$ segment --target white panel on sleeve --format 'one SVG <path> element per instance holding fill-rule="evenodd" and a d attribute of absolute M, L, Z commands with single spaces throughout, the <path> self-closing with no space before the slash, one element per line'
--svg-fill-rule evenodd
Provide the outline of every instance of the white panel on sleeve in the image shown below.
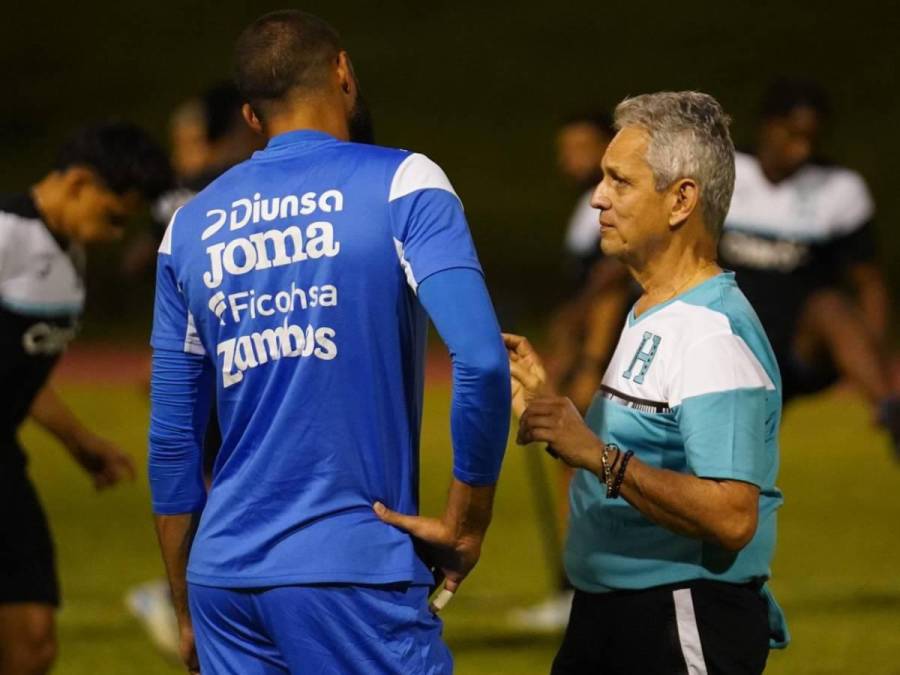
<path fill-rule="evenodd" d="M 449 192 L 459 198 L 443 170 L 434 162 L 424 155 L 417 153 L 412 153 L 398 166 L 390 186 L 389 201 L 396 200 L 419 190 L 428 189 L 440 189 Z"/>
<path fill-rule="evenodd" d="M 685 398 L 738 389 L 757 388 L 775 389 L 774 384 L 761 364 L 744 340 L 738 335 L 721 333 L 702 340 L 694 345 L 687 351 L 670 399 L 670 407 L 680 405 Z"/>
<path fill-rule="evenodd" d="M 404 248 L 402 242 L 395 238 L 394 239 L 395 248 L 402 268 L 406 276 L 407 282 L 413 292 L 417 292 L 418 283 L 415 278 L 411 265 L 405 256 Z"/>
<path fill-rule="evenodd" d="M 172 251 L 172 231 L 176 217 L 180 209 L 179 207 L 173 214 L 166 229 L 158 250 L 158 253 L 171 255 Z"/>
<path fill-rule="evenodd" d="M 187 313 L 187 321 L 184 345 L 184 352 L 202 356 L 206 354 L 205 349 L 202 344 L 196 327 L 194 318 L 189 310 Z"/>

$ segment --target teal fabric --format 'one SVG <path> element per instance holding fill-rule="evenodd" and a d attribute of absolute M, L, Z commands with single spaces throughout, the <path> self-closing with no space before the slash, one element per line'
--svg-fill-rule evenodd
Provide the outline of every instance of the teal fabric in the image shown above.
<path fill-rule="evenodd" d="M 645 412 L 598 393 L 587 414 L 586 422 L 602 441 L 633 451 L 638 459 L 652 467 L 710 478 L 742 480 L 760 487 L 758 528 L 750 544 L 735 554 L 711 543 L 677 534 L 651 522 L 623 499 L 607 499 L 601 479 L 585 470 L 577 471 L 570 488 L 570 527 L 565 554 L 565 567 L 574 587 L 590 592 L 646 588 L 696 579 L 741 583 L 769 578 L 776 537 L 776 513 L 784 499 L 775 484 L 778 468 L 778 435 L 781 412 L 781 384 L 777 366 L 763 329 L 730 273 L 722 274 L 675 298 L 726 315 L 733 334 L 741 337 L 774 383 L 775 389 L 743 387 L 690 397 L 662 412 Z M 783 647 L 789 639 L 781 610 L 766 589 L 769 601 L 773 647 Z M 719 364 L 692 357 L 683 368 L 722 368 Z M 630 317 L 631 327 L 672 305 L 671 301 L 636 318 Z"/>

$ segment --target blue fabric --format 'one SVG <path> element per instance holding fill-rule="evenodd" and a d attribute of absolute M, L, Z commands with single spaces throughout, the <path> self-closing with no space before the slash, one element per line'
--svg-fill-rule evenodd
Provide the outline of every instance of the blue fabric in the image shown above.
<path fill-rule="evenodd" d="M 318 675 L 450 675 L 453 670 L 452 656 L 441 638 L 442 622 L 428 610 L 428 588 L 421 586 L 285 586 L 259 590 L 220 589 L 191 585 L 189 589 L 190 608 L 201 672 L 216 675 L 285 675 L 291 673 L 314 673 Z"/>
<path fill-rule="evenodd" d="M 459 268 L 438 273 L 427 278 L 419 287 L 419 298 L 450 352 L 453 365 L 453 394 L 451 410 L 451 428 L 454 451 L 454 476 L 461 481 L 473 485 L 489 485 L 497 482 L 508 437 L 510 416 L 510 377 L 508 359 L 492 304 L 481 275 L 470 269 Z"/>
<path fill-rule="evenodd" d="M 154 512 L 164 514 L 195 512 L 201 511 L 207 498 L 202 475 L 203 432 L 207 425 L 211 402 L 213 375 L 211 364 L 203 357 L 185 352 L 160 349 L 153 353 L 153 373 L 151 383 L 151 416 L 149 438 L 148 473 L 150 478 Z"/>
<path fill-rule="evenodd" d="M 311 583 L 433 583 L 432 575 L 416 553 L 410 536 L 376 518 L 370 506 L 377 500 L 403 513 L 418 513 L 419 442 L 427 316 L 415 289 L 446 270 L 468 269 L 473 276 L 482 275 L 461 204 L 440 169 L 425 158 L 400 150 L 341 142 L 320 132 L 296 131 L 273 138 L 265 149 L 221 176 L 175 214 L 160 248 L 152 345 L 157 352 L 177 350 L 201 354 L 215 369 L 217 411 L 223 439 L 187 569 L 190 583 L 232 588 Z M 151 481 L 159 513 L 166 513 L 167 493 L 182 493 L 176 506 L 201 504 L 203 487 L 184 475 L 194 475 L 198 459 L 185 424 L 196 404 L 187 388 L 179 394 L 182 407 L 154 410 Z M 503 446 L 488 449 L 497 430 L 484 432 L 467 405 L 499 399 L 500 392 L 480 392 L 470 399 L 462 383 L 454 425 L 459 475 L 477 482 L 494 480 Z M 481 368 L 482 352 L 462 342 L 456 350 L 460 376 Z M 468 314 L 444 311 L 440 300 L 432 308 L 444 333 L 457 340 L 448 323 L 469 324 Z M 164 454 L 155 446 L 175 425 L 183 446 Z M 508 389 L 492 367 L 478 376 L 487 388 Z M 500 340 L 494 319 L 491 331 L 477 330 L 492 347 Z M 156 361 L 157 374 L 168 376 L 163 361 Z M 465 300 L 483 309 L 484 296 Z"/>
<path fill-rule="evenodd" d="M 765 388 L 741 388 L 686 398 L 676 410 L 676 417 L 685 449 L 687 468 L 695 475 L 708 478 L 740 480 L 762 487 L 766 485 L 771 461 L 769 456 L 758 449 L 766 447 L 766 406 L 769 394 Z"/>

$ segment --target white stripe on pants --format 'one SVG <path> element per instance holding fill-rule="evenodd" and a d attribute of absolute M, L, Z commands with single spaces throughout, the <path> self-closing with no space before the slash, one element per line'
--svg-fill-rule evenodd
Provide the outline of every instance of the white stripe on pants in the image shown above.
<path fill-rule="evenodd" d="M 707 675 L 707 671 L 697 625 L 692 597 L 691 589 L 687 588 L 673 591 L 673 595 L 679 640 L 687 668 L 688 675 Z"/>

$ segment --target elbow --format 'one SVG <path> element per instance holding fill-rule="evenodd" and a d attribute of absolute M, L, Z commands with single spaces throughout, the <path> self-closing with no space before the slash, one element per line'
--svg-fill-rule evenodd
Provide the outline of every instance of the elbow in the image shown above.
<path fill-rule="evenodd" d="M 732 553 L 738 553 L 747 546 L 756 534 L 758 520 L 757 513 L 754 509 L 752 512 L 734 514 L 722 523 L 715 537 L 716 543 L 725 550 Z"/>
<path fill-rule="evenodd" d="M 510 389 L 510 371 L 508 358 L 504 349 L 492 349 L 458 360 L 459 374 L 463 380 L 477 380 L 481 386 L 491 390 L 497 389 L 506 390 Z"/>

